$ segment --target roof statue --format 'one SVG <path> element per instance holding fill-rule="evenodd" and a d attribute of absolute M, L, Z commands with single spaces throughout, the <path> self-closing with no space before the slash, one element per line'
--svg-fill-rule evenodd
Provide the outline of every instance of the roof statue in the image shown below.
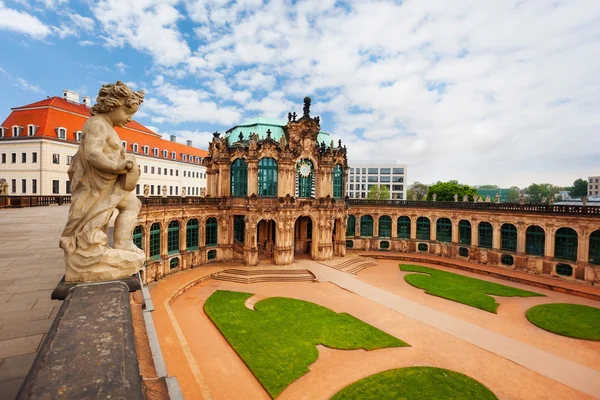
<path fill-rule="evenodd" d="M 458 200 L 458 194 L 455 193 L 453 197 L 454 198 L 454 202 L 457 202 Z"/>
<path fill-rule="evenodd" d="M 0 195 L 4 196 L 8 195 L 8 186 L 9 186 L 6 180 L 7 179 L 2 178 L 1 180 L 0 178 Z"/>
<path fill-rule="evenodd" d="M 135 274 L 142 266 L 145 260 L 145 253 L 130 240 L 142 204 L 133 192 L 139 179 L 140 171 L 134 156 L 128 153 L 121 145 L 121 141 L 114 128 L 121 127 L 129 122 L 143 101 L 144 91 L 134 92 L 118 80 L 116 83 L 103 85 L 99 92 L 97 102 L 90 110 L 93 116 L 83 126 L 81 143 L 68 171 L 72 193 L 68 219 L 60 240 L 60 247 L 64 250 L 65 260 L 65 279 L 66 283 L 101 281 L 125 278 Z M 119 212 L 114 224 L 114 244 L 112 248 L 108 247 L 108 223 L 116 208 Z"/>

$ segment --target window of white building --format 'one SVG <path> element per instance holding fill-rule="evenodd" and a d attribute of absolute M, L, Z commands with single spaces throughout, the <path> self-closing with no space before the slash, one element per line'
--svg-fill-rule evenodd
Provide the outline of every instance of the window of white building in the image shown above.
<path fill-rule="evenodd" d="M 167 150 L 163 150 L 162 152 L 162 156 L 165 158 L 168 158 L 168 152 Z"/>
<path fill-rule="evenodd" d="M 57 137 L 62 140 L 66 140 L 67 132 L 66 128 L 61 127 L 57 127 L 59 128 L 56 128 L 57 132 Z"/>
<path fill-rule="evenodd" d="M 154 148 L 153 151 L 155 157 L 158 157 L 159 155 L 159 150 L 158 148 Z"/>
<path fill-rule="evenodd" d="M 148 155 L 149 153 L 149 146 L 145 145 L 144 147 L 143 145 L 143 150 L 144 154 Z"/>
<path fill-rule="evenodd" d="M 82 135 L 82 131 L 77 131 L 75 132 L 76 140 L 77 142 L 81 142 Z"/>
<path fill-rule="evenodd" d="M 22 131 L 23 129 L 23 127 L 14 125 L 13 127 L 12 125 L 12 136 L 14 137 L 18 137 Z"/>
<path fill-rule="evenodd" d="M 28 127 L 28 136 L 35 136 L 36 132 L 37 134 L 38 127 L 39 126 L 35 125 L 29 124 Z"/>
<path fill-rule="evenodd" d="M 138 153 L 139 147 L 138 149 L 138 145 L 139 144 L 135 143 L 133 145 L 132 143 L 132 148 L 134 153 Z"/>
<path fill-rule="evenodd" d="M 121 144 L 122 146 L 126 151 L 127 147 L 127 143 L 126 141 L 122 141 Z"/>
<path fill-rule="evenodd" d="M 172 151 L 174 152 L 171 152 L 171 157 L 174 161 L 176 158 L 176 152 Z"/>

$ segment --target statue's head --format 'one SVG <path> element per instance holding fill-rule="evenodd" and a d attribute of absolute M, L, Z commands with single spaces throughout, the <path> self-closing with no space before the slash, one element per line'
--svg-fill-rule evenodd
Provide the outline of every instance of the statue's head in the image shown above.
<path fill-rule="evenodd" d="M 99 92 L 95 105 L 90 109 L 91 115 L 105 114 L 109 114 L 110 118 L 115 126 L 122 126 L 131 121 L 133 115 L 138 109 L 145 95 L 143 91 L 134 92 L 126 85 L 119 80 L 114 84 L 107 84 L 103 85 Z"/>

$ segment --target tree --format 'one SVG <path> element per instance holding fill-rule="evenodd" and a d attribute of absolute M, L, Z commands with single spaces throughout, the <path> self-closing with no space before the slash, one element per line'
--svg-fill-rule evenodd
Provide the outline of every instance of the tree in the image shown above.
<path fill-rule="evenodd" d="M 518 187 L 514 186 L 510 188 L 509 189 L 507 195 L 506 202 L 511 203 L 518 203 L 520 198 L 520 191 Z"/>
<path fill-rule="evenodd" d="M 452 181 L 444 182 L 438 181 L 437 183 L 429 187 L 429 191 L 427 195 L 427 200 L 433 200 L 433 194 L 437 195 L 436 201 L 454 201 L 454 195 L 457 194 L 460 201 L 462 201 L 462 199 L 466 194 L 471 201 L 474 195 L 478 194 L 477 193 L 476 189 L 468 185 L 462 184 L 455 180 L 450 180 Z"/>
<path fill-rule="evenodd" d="M 572 188 L 569 188 L 569 196 L 574 197 L 579 197 L 586 196 L 588 192 L 588 184 L 587 180 L 584 180 L 580 178 L 576 180 L 575 180 Z"/>
<path fill-rule="evenodd" d="M 408 188 L 407 195 L 407 200 L 413 200 L 413 198 L 416 194 L 416 200 L 424 200 L 427 195 L 428 191 L 428 186 L 424 184 L 417 181 L 416 181 Z"/>
<path fill-rule="evenodd" d="M 390 197 L 390 192 L 386 185 L 372 185 L 369 187 L 369 191 L 367 195 L 367 199 L 380 200 L 389 200 L 391 196 Z"/>
<path fill-rule="evenodd" d="M 559 188 L 548 183 L 537 184 L 533 183 L 526 189 L 527 197 L 527 202 L 533 204 L 537 203 L 541 203 L 544 198 L 546 199 L 546 203 L 551 197 L 554 197 L 558 192 Z M 587 182 L 586 187 L 587 189 Z"/>

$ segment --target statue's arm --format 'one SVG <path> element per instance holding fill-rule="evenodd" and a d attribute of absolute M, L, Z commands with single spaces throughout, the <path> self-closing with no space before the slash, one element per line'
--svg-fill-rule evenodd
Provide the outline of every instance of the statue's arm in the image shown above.
<path fill-rule="evenodd" d="M 127 171 L 120 171 L 123 169 L 121 163 L 110 159 L 104 154 L 103 150 L 110 133 L 104 126 L 92 125 L 88 127 L 85 138 L 85 155 L 90 164 L 97 169 L 114 174 L 117 173 L 124 173 Z"/>

